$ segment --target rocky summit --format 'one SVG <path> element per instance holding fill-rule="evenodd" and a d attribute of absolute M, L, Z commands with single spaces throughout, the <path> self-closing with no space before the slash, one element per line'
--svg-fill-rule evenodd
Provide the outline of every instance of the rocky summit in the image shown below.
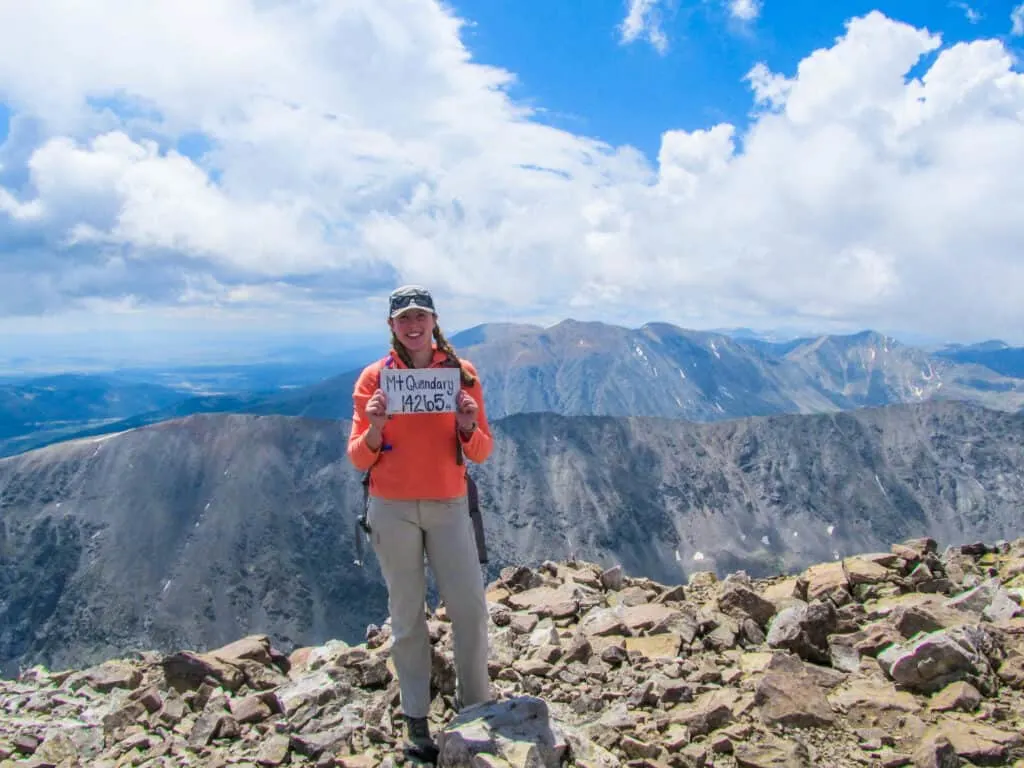
<path fill-rule="evenodd" d="M 428 611 L 434 658 L 432 725 L 440 748 L 439 765 L 514 768 L 700 766 L 756 768 L 811 766 L 1024 766 L 1024 540 L 952 547 L 939 552 L 933 538 L 896 543 L 887 550 L 814 565 L 795 575 L 753 579 L 743 572 L 693 574 L 686 585 L 669 586 L 583 561 L 545 562 L 539 568 L 508 567 L 489 586 L 494 701 L 455 713 L 452 637 L 443 605 Z M 0 684 L 0 766 L 74 767 L 165 766 L 396 766 L 404 764 L 397 681 L 389 656 L 389 626 L 368 626 L 364 643 L 334 641 L 282 654 L 267 635 L 251 635 L 214 650 L 138 653 L 79 670 L 28 669 Z"/>

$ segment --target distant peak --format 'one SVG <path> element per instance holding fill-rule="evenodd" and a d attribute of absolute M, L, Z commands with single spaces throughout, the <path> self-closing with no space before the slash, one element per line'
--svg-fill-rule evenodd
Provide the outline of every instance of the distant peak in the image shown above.
<path fill-rule="evenodd" d="M 876 346 L 895 347 L 902 346 L 896 338 L 872 329 L 866 329 L 855 333 L 845 334 L 827 334 L 816 339 L 820 343 L 828 343 L 841 346 Z"/>
<path fill-rule="evenodd" d="M 550 326 L 549 329 L 569 328 L 580 327 L 614 327 L 605 322 L 594 320 L 581 320 L 569 317 L 562 320 Z"/>

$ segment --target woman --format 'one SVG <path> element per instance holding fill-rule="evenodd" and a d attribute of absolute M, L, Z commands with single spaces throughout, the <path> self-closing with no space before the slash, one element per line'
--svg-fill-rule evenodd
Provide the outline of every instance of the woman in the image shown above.
<path fill-rule="evenodd" d="M 402 711 L 407 725 L 407 750 L 427 759 L 436 759 L 437 749 L 429 730 L 427 718 L 430 702 L 431 652 L 425 616 L 425 552 L 452 625 L 457 684 L 456 699 L 460 707 L 489 700 L 487 610 L 483 579 L 468 507 L 466 477 L 462 457 L 482 463 L 492 451 L 492 439 L 486 419 L 481 384 L 471 363 L 459 359 L 437 325 L 437 314 L 431 294 L 420 286 L 406 286 L 391 293 L 388 323 L 392 331 L 392 349 L 388 356 L 364 368 L 354 388 L 354 413 L 347 455 L 358 470 L 370 470 L 367 518 L 371 541 L 388 589 L 393 641 L 391 652 L 399 680 Z M 387 396 L 379 385 L 382 368 L 420 368 L 459 366 L 461 384 L 455 398 L 455 412 L 387 414 Z"/>

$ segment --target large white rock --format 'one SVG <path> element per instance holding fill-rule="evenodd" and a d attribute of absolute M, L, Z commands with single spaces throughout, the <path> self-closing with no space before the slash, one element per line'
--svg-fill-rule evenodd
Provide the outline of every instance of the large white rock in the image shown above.
<path fill-rule="evenodd" d="M 558 768 L 567 757 L 568 742 L 565 736 L 551 720 L 547 703 L 541 699 L 529 696 L 521 696 L 507 700 L 482 704 L 465 709 L 442 731 L 436 735 L 439 751 L 438 768 L 472 768 L 481 763 L 494 763 L 487 758 L 497 758 L 515 768 Z"/>

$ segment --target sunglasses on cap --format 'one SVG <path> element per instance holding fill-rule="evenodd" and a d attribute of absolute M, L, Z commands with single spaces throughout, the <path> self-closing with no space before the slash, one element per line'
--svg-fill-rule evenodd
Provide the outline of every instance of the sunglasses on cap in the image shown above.
<path fill-rule="evenodd" d="M 424 288 L 410 286 L 398 289 L 391 294 L 389 311 L 391 317 L 410 309 L 422 309 L 437 314 L 431 294 Z"/>

